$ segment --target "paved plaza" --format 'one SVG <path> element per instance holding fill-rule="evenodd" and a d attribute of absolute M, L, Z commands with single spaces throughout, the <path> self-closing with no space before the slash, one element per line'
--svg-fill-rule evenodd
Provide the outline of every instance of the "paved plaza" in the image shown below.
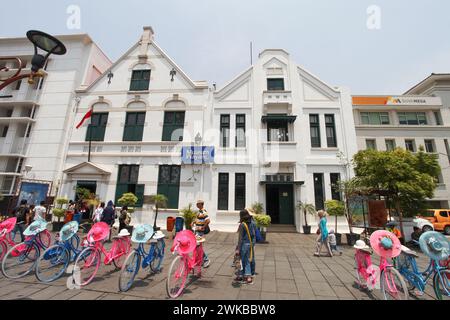
<path fill-rule="evenodd" d="M 343 255 L 332 257 L 313 257 L 316 235 L 286 234 L 271 233 L 267 235 L 268 244 L 256 245 L 256 267 L 257 275 L 253 285 L 245 285 L 233 284 L 234 270 L 231 266 L 235 248 L 236 234 L 230 233 L 211 232 L 207 237 L 206 250 L 211 260 L 211 265 L 203 274 L 203 278 L 190 281 L 181 299 L 192 300 L 204 299 L 225 300 L 253 299 L 260 300 L 297 299 L 314 300 L 318 299 L 349 300 L 377 300 L 382 298 L 379 290 L 370 293 L 359 290 L 354 284 L 356 278 L 354 269 L 353 248 L 342 246 Z M 165 288 L 167 272 L 173 257 L 169 249 L 173 238 L 169 235 L 166 240 L 167 246 L 162 272 L 158 274 L 148 275 L 141 270 L 132 288 L 126 293 L 118 293 L 119 272 L 112 266 L 101 266 L 96 279 L 89 285 L 81 290 L 76 289 L 70 290 L 66 285 L 68 275 L 51 284 L 40 284 L 33 274 L 19 280 L 9 280 L 0 275 L 0 299 L 63 300 L 93 300 L 97 299 L 118 300 L 168 299 Z M 419 298 L 411 297 L 411 299 L 433 299 L 432 287 L 429 285 L 424 296 Z M 418 260 L 422 268 L 428 264 L 427 260 L 422 254 Z M 378 264 L 378 259 L 374 256 L 374 261 Z"/>

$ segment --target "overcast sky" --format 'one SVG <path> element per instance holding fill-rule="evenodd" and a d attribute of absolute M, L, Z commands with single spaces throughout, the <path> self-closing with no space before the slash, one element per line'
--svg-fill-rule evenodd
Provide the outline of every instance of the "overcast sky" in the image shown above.
<path fill-rule="evenodd" d="M 289 52 L 295 61 L 329 84 L 350 87 L 353 94 L 400 94 L 433 72 L 450 72 L 450 1 L 446 0 L 291 0 L 128 0 L 124 1 L 98 0 L 42 0 L 38 1 L 14 0 L 8 7 L 8 14 L 1 14 L 0 25 L 0 37 L 23 36 L 28 29 L 38 29 L 53 34 L 88 33 L 113 61 L 119 57 L 140 38 L 143 25 L 150 25 L 154 27 L 156 41 L 183 69 L 193 80 L 208 80 L 211 85 L 214 81 L 220 86 L 233 78 L 250 65 L 249 43 L 254 42 L 254 59 L 265 48 L 282 48 Z M 70 5 L 77 5 L 81 10 L 81 29 L 69 29 L 66 24 L 70 14 L 65 13 Z M 380 29 L 368 29 L 367 24 L 368 19 L 372 27 L 377 25 L 376 14 L 367 14 L 370 5 L 377 5 L 380 9 Z M 15 17 L 13 8 L 18 11 Z"/>

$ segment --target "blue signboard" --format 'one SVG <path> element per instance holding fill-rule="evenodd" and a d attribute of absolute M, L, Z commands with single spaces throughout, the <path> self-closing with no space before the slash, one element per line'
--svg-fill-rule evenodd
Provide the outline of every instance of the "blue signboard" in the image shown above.
<path fill-rule="evenodd" d="M 210 164 L 214 163 L 215 151 L 215 147 L 204 147 L 206 146 L 200 147 L 191 146 L 189 147 L 183 147 L 182 149 L 181 160 L 183 164 Z"/>

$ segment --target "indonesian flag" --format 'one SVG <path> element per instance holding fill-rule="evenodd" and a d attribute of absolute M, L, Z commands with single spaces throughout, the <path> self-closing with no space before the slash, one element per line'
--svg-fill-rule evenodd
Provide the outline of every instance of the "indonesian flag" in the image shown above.
<path fill-rule="evenodd" d="M 91 118 L 93 112 L 92 107 L 84 116 L 82 120 L 80 122 L 76 127 L 76 129 L 78 129 L 83 125 L 86 120 Z"/>

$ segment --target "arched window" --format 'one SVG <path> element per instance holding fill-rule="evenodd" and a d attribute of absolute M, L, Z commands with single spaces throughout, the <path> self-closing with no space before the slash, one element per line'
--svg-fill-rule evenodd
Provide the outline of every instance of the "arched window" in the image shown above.
<path fill-rule="evenodd" d="M 132 75 L 130 85 L 130 91 L 145 91 L 149 89 L 151 70 L 149 65 L 145 64 L 139 64 L 134 67 L 132 71 Z"/>

